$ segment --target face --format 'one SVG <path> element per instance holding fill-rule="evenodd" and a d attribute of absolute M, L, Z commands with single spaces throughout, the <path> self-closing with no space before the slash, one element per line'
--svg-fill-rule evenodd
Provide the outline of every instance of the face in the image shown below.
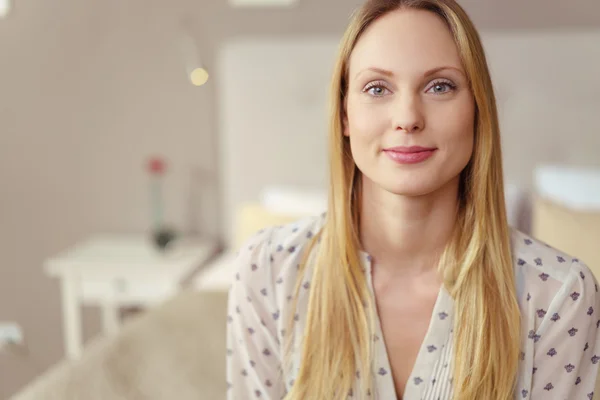
<path fill-rule="evenodd" d="M 473 150 L 475 105 L 456 45 L 448 28 L 440 17 L 428 11 L 416 10 L 396 10 L 373 22 L 357 42 L 349 60 L 348 93 L 345 106 L 344 135 L 348 136 L 354 160 L 364 179 L 378 187 L 395 194 L 410 196 L 427 195 L 449 184 L 457 183 L 461 172 L 469 162 Z"/>

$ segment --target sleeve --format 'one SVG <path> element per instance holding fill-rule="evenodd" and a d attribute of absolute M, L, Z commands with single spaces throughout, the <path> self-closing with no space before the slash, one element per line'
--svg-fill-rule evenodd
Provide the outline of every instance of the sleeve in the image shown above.
<path fill-rule="evenodd" d="M 281 365 L 280 349 L 277 338 L 277 318 L 274 286 L 271 280 L 269 253 L 271 231 L 267 230 L 258 233 L 242 246 L 236 259 L 235 276 L 229 292 L 227 324 L 227 355 L 226 360 L 227 400 L 242 400 L 253 398 L 276 400 L 283 398 L 285 389 L 283 381 L 280 377 Z"/>
<path fill-rule="evenodd" d="M 530 399 L 535 400 L 548 399 L 591 400 L 594 396 L 600 358 L 600 307 L 597 281 L 590 270 L 583 264 L 574 259 L 569 276 L 561 288 L 550 306 L 546 315 L 545 327 L 532 337 L 534 341 L 534 361 L 532 387 Z"/>

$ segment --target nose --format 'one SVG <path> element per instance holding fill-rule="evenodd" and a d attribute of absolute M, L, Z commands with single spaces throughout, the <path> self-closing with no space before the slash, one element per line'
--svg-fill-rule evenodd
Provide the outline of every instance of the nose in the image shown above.
<path fill-rule="evenodd" d="M 403 131 L 406 133 L 415 133 L 424 129 L 424 124 L 425 124 L 421 101 L 418 96 L 408 95 L 400 96 L 399 100 L 394 103 L 393 117 L 394 129 L 398 131 Z"/>

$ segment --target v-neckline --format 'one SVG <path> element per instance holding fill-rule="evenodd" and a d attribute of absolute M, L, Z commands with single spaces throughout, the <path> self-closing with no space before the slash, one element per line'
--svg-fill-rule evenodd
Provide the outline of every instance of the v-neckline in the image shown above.
<path fill-rule="evenodd" d="M 412 400 L 419 399 L 429 385 L 434 367 L 441 351 L 437 351 L 445 346 L 448 333 L 444 330 L 438 330 L 440 320 L 445 320 L 450 316 L 451 310 L 445 310 L 443 305 L 451 303 L 451 297 L 442 284 L 438 291 L 426 333 L 420 346 L 417 357 L 405 384 L 403 396 L 399 398 L 396 389 L 386 343 L 379 314 L 377 310 L 375 315 L 377 332 L 374 332 L 380 339 L 375 349 L 375 360 L 381 359 L 382 365 L 377 368 L 376 372 L 380 377 L 384 383 L 383 388 L 378 387 L 377 392 L 385 394 L 381 398 L 386 398 L 390 395 L 399 400 Z M 365 270 L 370 292 L 374 302 L 376 302 L 372 277 L 372 261 L 370 256 L 365 253 L 363 260 L 365 264 Z M 434 357 L 425 357 L 434 352 L 436 352 Z"/>
<path fill-rule="evenodd" d="M 384 335 L 380 318 L 378 312 L 376 315 L 376 328 L 381 339 L 380 350 L 383 354 L 383 359 L 385 366 L 390 372 L 390 383 L 394 393 L 395 398 L 399 400 L 410 400 L 420 398 L 423 386 L 410 384 L 416 378 L 415 373 L 419 371 L 419 375 L 431 376 L 431 369 L 433 369 L 433 364 L 429 363 L 424 363 L 422 359 L 422 354 L 427 351 L 437 320 L 436 317 L 436 312 L 439 308 L 443 293 L 443 286 L 441 286 L 438 292 L 426 333 L 421 344 L 416 358 L 404 387 L 404 392 L 401 398 L 397 393 L 386 343 L 386 339 Z"/>

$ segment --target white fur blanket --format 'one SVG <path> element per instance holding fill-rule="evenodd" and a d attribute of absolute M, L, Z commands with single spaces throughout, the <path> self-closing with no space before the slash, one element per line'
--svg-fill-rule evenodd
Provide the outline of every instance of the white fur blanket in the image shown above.
<path fill-rule="evenodd" d="M 166 303 L 132 320 L 114 337 L 99 339 L 87 347 L 82 358 L 74 362 L 62 362 L 41 376 L 10 400 L 212 400 L 225 398 L 226 389 L 225 378 L 225 340 L 227 296 L 225 292 L 199 292 L 190 290 L 181 293 Z"/>

